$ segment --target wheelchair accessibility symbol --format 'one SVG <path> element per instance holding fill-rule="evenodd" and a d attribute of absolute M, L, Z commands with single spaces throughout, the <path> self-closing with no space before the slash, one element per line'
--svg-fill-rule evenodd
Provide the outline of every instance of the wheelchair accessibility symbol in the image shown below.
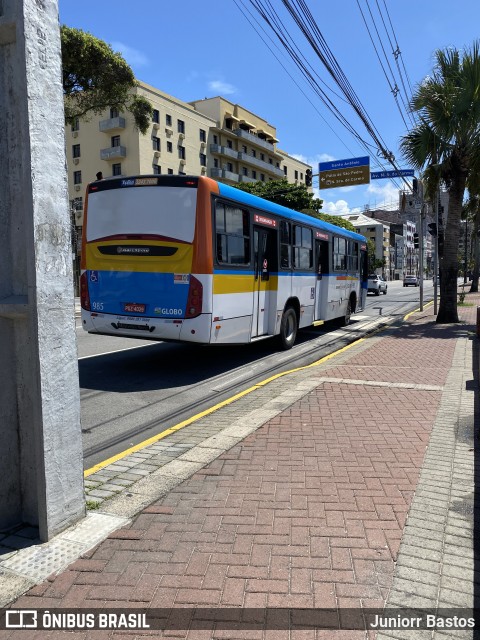
<path fill-rule="evenodd" d="M 98 271 L 91 271 L 90 274 L 90 281 L 93 282 L 98 282 Z"/>

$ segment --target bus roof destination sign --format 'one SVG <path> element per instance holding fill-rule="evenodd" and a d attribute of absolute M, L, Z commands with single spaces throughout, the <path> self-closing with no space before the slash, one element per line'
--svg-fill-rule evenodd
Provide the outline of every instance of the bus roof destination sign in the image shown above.
<path fill-rule="evenodd" d="M 329 162 L 319 163 L 319 188 L 323 189 L 364 184 L 370 183 L 370 159 L 367 155 L 366 157 L 353 158 Z"/>

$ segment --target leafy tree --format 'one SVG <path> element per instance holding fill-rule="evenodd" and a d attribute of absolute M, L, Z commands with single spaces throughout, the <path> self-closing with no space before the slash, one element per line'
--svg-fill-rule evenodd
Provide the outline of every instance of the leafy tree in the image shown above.
<path fill-rule="evenodd" d="M 85 118 L 92 113 L 101 114 L 106 108 L 115 107 L 123 111 L 129 111 L 133 115 L 136 127 L 145 135 L 151 122 L 152 107 L 148 100 L 141 96 L 133 95 L 132 91 L 137 85 L 133 72 L 121 54 L 114 52 L 110 45 L 86 32 L 62 25 L 61 30 L 61 39 L 63 74 L 63 86 L 65 101 L 65 122 L 72 124 L 76 118 Z"/>
<path fill-rule="evenodd" d="M 246 183 L 236 186 L 239 189 L 297 211 L 304 211 L 308 210 L 317 213 L 320 211 L 323 201 L 314 197 L 307 189 L 304 185 L 295 185 L 290 183 L 284 178 L 280 180 L 261 181 Z"/>
<path fill-rule="evenodd" d="M 385 259 L 380 259 L 376 258 L 375 245 L 374 241 L 370 239 L 367 239 L 368 268 L 368 274 L 375 274 L 376 270 L 385 266 Z"/>
<path fill-rule="evenodd" d="M 420 170 L 425 166 L 425 176 L 432 192 L 443 182 L 449 193 L 449 208 L 444 243 L 444 254 L 441 260 L 440 302 L 437 323 L 458 323 L 457 303 L 458 247 L 463 199 L 468 178 L 480 165 L 480 42 L 475 42 L 470 50 L 465 50 L 462 54 L 454 48 L 436 51 L 435 57 L 436 63 L 432 73 L 416 88 L 410 107 L 417 115 L 419 124 L 401 139 L 401 147 L 405 158 Z"/>

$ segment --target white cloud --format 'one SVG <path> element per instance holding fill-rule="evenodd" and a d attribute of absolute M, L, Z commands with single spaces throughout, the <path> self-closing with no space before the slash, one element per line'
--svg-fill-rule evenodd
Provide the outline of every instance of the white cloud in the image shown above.
<path fill-rule="evenodd" d="M 373 199 L 376 204 L 376 206 L 393 204 L 398 207 L 399 197 L 399 189 L 394 183 L 390 181 L 386 183 L 375 180 L 368 184 L 367 193 L 375 197 Z"/>
<path fill-rule="evenodd" d="M 338 214 L 345 214 L 349 213 L 360 212 L 360 208 L 356 207 L 351 209 L 348 203 L 344 200 L 340 199 L 335 202 L 330 202 L 324 201 L 322 208 L 322 212 L 333 215 Z"/>
<path fill-rule="evenodd" d="M 328 154 L 317 154 L 313 156 L 307 156 L 300 154 L 290 153 L 289 155 L 294 158 L 311 166 L 314 167 L 314 174 L 318 169 L 318 162 L 329 162 L 334 160 L 335 158 Z"/>
<path fill-rule="evenodd" d="M 237 92 L 237 88 L 229 83 L 224 82 L 220 80 L 209 81 L 208 85 L 209 89 L 215 92 L 220 95 L 229 95 L 233 94 Z"/>
<path fill-rule="evenodd" d="M 112 49 L 117 52 L 121 53 L 129 65 L 138 67 L 147 66 L 149 65 L 149 61 L 146 55 L 138 50 L 131 47 L 119 41 L 111 42 Z"/>

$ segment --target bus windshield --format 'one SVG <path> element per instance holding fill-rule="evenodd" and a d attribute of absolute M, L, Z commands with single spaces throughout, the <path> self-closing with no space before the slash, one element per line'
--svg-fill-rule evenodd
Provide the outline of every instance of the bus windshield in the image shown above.
<path fill-rule="evenodd" d="M 118 189 L 109 189 L 89 193 L 86 239 L 89 242 L 134 234 L 139 235 L 156 235 L 188 243 L 192 242 L 194 237 L 197 189 L 178 187 L 144 186 Z"/>

